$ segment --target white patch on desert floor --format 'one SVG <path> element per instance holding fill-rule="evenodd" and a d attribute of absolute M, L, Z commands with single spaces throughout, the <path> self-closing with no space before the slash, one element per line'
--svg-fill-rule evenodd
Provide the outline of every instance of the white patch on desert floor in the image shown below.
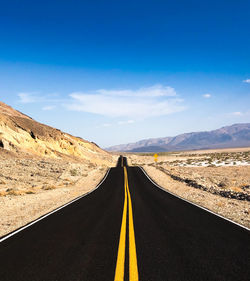
<path fill-rule="evenodd" d="M 181 197 L 210 210 L 249 228 L 250 226 L 250 201 L 248 201 L 250 194 L 250 148 L 235 148 L 231 149 L 226 149 L 174 152 L 159 153 L 158 162 L 154 163 L 154 153 L 125 154 L 128 159 L 128 164 L 134 166 L 142 166 L 148 174 L 157 184 Z M 204 189 L 196 188 L 185 183 L 184 180 L 191 181 L 198 186 L 204 187 Z M 227 197 L 223 197 L 223 193 L 236 197 L 235 199 Z M 174 180 L 171 176 L 179 178 L 181 180 Z M 239 200 L 242 196 L 247 199 L 243 200 Z"/>
<path fill-rule="evenodd" d="M 202 162 L 194 162 L 193 164 L 189 164 L 181 163 L 178 165 L 181 167 L 201 167 L 207 167 L 211 165 L 214 165 L 218 167 L 225 166 L 249 166 L 250 164 L 249 162 L 243 161 L 237 161 L 223 162 L 213 161 L 210 163 L 209 163 L 205 161 L 200 161 Z"/>
<path fill-rule="evenodd" d="M 174 180 L 170 177 L 161 171 L 151 166 L 145 165 L 143 167 L 149 176 L 159 185 L 165 189 L 179 196 L 192 202 L 208 209 L 218 214 L 249 228 L 250 228 L 250 201 L 245 201 L 227 198 L 212 194 L 208 192 L 202 190 L 196 189 L 184 183 Z"/>

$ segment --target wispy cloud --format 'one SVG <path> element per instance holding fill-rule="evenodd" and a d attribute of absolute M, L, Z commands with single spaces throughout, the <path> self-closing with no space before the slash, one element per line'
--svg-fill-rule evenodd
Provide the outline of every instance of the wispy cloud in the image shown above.
<path fill-rule="evenodd" d="M 212 95 L 208 93 L 206 94 L 204 94 L 203 97 L 207 99 L 210 98 L 211 98 Z"/>
<path fill-rule="evenodd" d="M 65 107 L 70 110 L 77 111 L 81 111 L 111 117 L 142 118 L 166 115 L 182 111 L 186 109 L 182 99 L 178 98 L 174 88 L 169 87 L 165 87 L 161 85 L 154 85 L 153 87 L 141 88 L 137 90 L 110 90 L 100 89 L 93 93 L 77 92 L 70 94 L 71 100 Z"/>
<path fill-rule="evenodd" d="M 134 120 L 128 120 L 126 121 L 120 121 L 116 124 L 120 125 L 124 125 L 136 123 L 135 122 Z"/>
<path fill-rule="evenodd" d="M 230 115 L 237 116 L 243 116 L 244 114 L 243 113 L 238 111 L 239 112 L 232 112 L 232 114 Z"/>
<path fill-rule="evenodd" d="M 105 127 L 109 127 L 113 125 L 110 123 L 105 123 L 101 126 Z"/>
<path fill-rule="evenodd" d="M 163 97 L 176 96 L 176 92 L 174 88 L 168 86 L 164 86 L 160 84 L 157 84 L 150 87 L 146 87 L 140 88 L 137 90 L 132 90 L 128 89 L 124 90 L 110 90 L 100 89 L 96 91 L 97 93 L 109 96 L 131 97 Z"/>
<path fill-rule="evenodd" d="M 56 108 L 57 105 L 63 102 L 65 102 L 65 99 L 61 99 L 59 95 L 60 94 L 54 93 L 43 95 L 36 92 L 21 92 L 17 94 L 19 98 L 19 102 L 24 104 L 37 103 L 46 103 L 50 105 L 44 105 L 42 108 L 42 110 L 51 110 L 55 108 Z"/>
<path fill-rule="evenodd" d="M 42 107 L 42 110 L 47 111 L 49 111 L 54 109 L 57 107 L 54 105 L 50 105 Z"/>
<path fill-rule="evenodd" d="M 240 117 L 244 118 L 250 116 L 250 111 L 234 111 L 236 112 L 231 112 L 226 114 L 225 116 L 228 118 L 233 118 L 231 117 L 238 118 L 242 118 Z"/>
<path fill-rule="evenodd" d="M 250 83 L 250 79 L 245 79 L 247 80 L 243 80 L 243 82 L 248 83 Z"/>
<path fill-rule="evenodd" d="M 39 102 L 42 100 L 42 97 L 38 96 L 37 94 L 31 93 L 25 93 L 21 92 L 23 93 L 18 93 L 19 101 L 20 102 L 24 104 Z"/>

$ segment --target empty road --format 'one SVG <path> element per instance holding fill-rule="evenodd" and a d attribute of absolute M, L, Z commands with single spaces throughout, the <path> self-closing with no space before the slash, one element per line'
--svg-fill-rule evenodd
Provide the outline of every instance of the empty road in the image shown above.
<path fill-rule="evenodd" d="M 127 280 L 162 281 L 173 280 L 177 281 L 214 280 L 235 280 L 246 281 L 250 280 L 250 232 L 243 228 L 180 199 L 160 189 L 149 180 L 140 167 L 128 167 L 126 158 L 120 157 L 116 168 L 110 169 L 104 180 L 96 190 L 39 221 L 11 236 L 0 239 L 0 281 L 59 281 L 63 280 L 72 281 Z"/>

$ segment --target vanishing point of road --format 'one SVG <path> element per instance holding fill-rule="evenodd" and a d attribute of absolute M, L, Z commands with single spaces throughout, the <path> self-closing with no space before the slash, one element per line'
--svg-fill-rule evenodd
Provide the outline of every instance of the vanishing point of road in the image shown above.
<path fill-rule="evenodd" d="M 118 161 L 117 167 L 109 170 L 102 182 L 93 192 L 76 200 L 54 212 L 10 234 L 0 238 L 0 281 L 89 281 L 110 280 L 121 281 L 125 280 L 162 281 L 172 280 L 179 281 L 213 280 L 224 281 L 232 280 L 246 281 L 250 280 L 250 231 L 181 199 L 161 189 L 152 182 L 140 167 L 128 167 L 126 158 L 121 156 Z"/>

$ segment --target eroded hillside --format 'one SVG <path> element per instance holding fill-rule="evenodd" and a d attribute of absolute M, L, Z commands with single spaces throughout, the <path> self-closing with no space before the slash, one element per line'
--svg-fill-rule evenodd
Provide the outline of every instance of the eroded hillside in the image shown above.
<path fill-rule="evenodd" d="M 40 123 L 5 104 L 0 101 L 0 215 L 0 236 L 16 229 L 81 195 L 94 189 L 104 176 L 110 167 L 116 164 L 117 156 L 113 156 L 100 148 L 95 144 Z"/>
<path fill-rule="evenodd" d="M 108 165 L 112 163 L 113 159 L 111 155 L 105 151 L 99 148 L 96 144 L 71 135 L 49 126 L 42 124 L 23 114 L 15 110 L 9 106 L 1 102 L 0 103 L 0 147 L 6 151 L 8 151 L 20 155 L 56 158 L 62 158 L 80 160 L 86 160 L 98 164 L 106 164 Z"/>

